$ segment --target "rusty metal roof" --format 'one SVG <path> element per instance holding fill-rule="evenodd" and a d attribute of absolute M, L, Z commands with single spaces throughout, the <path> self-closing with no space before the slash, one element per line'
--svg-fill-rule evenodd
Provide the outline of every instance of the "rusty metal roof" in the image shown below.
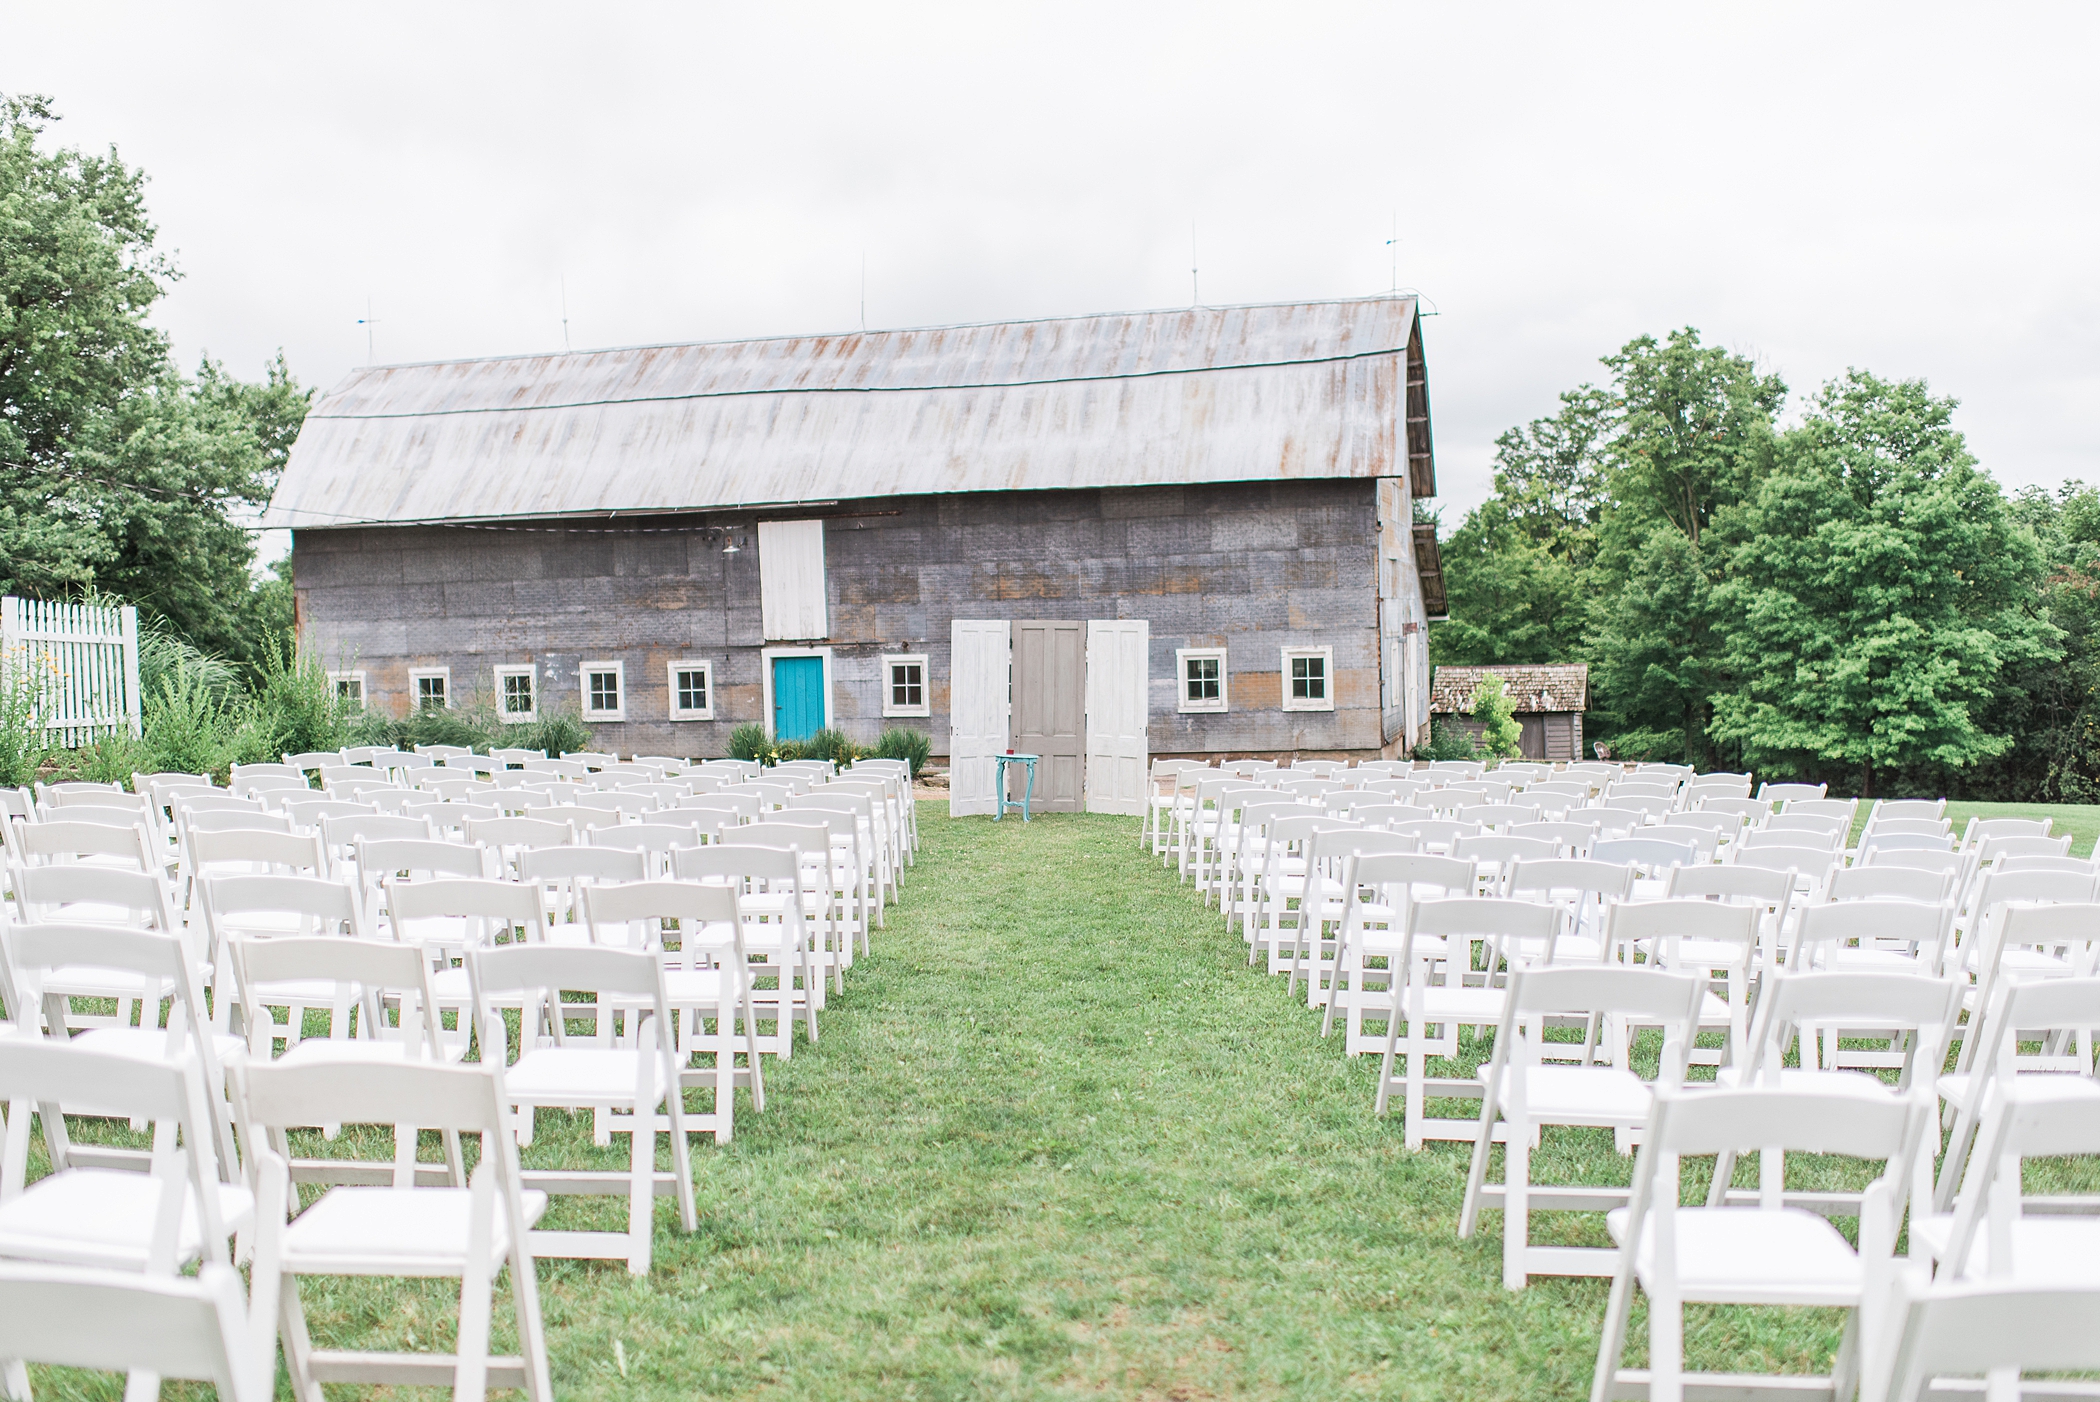
<path fill-rule="evenodd" d="M 320 399 L 309 414 L 263 524 L 294 527 L 736 508 L 901 494 L 1400 475 L 1405 472 L 1406 351 L 1417 320 L 1411 296 L 1326 302 L 1189 309 L 996 324 L 677 345 L 363 368 Z"/>
<path fill-rule="evenodd" d="M 1471 710 L 1479 682 L 1487 675 L 1500 676 L 1517 713 L 1585 711 L 1587 704 L 1587 664 L 1559 664 L 1549 665 L 1437 666 L 1432 683 L 1431 712 L 1458 715 Z"/>

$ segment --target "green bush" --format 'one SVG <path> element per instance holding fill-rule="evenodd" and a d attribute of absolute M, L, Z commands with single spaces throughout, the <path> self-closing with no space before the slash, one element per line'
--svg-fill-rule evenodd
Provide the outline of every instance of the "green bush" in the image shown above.
<path fill-rule="evenodd" d="M 831 760 L 838 769 L 844 769 L 864 752 L 840 731 L 828 728 L 819 730 L 798 745 L 803 758 Z"/>
<path fill-rule="evenodd" d="M 520 724 L 498 723 L 491 737 L 496 748 L 542 749 L 551 756 L 591 749 L 593 733 L 574 708 L 546 714 L 536 721 Z"/>
<path fill-rule="evenodd" d="M 1432 717 L 1430 738 L 1418 744 L 1412 754 L 1413 759 L 1434 762 L 1471 761 L 1479 758 L 1479 746 L 1472 736 L 1455 724 L 1441 717 Z"/>
<path fill-rule="evenodd" d="M 0 659 L 0 785 L 13 786 L 27 784 L 36 779 L 51 756 L 45 732 L 35 719 L 35 692 L 33 683 L 23 667 L 6 665 L 11 659 Z"/>
<path fill-rule="evenodd" d="M 893 727 L 882 732 L 872 753 L 874 757 L 909 761 L 911 775 L 917 776 L 929 760 L 931 751 L 931 738 L 924 733 L 907 727 Z"/>
<path fill-rule="evenodd" d="M 738 760 L 764 762 L 763 757 L 774 749 L 762 726 L 755 723 L 747 723 L 735 727 L 731 733 L 729 743 L 730 757 Z"/>
<path fill-rule="evenodd" d="M 1477 688 L 1469 717 L 1484 727 L 1480 740 L 1481 748 L 1487 756 L 1497 760 L 1517 757 L 1521 752 L 1521 726 L 1514 718 L 1514 703 L 1508 698 L 1502 677 L 1490 675 L 1483 678 Z"/>
<path fill-rule="evenodd" d="M 366 713 L 338 697 L 335 683 L 318 657 L 297 651 L 291 640 L 273 636 L 266 640 L 235 758 L 243 762 L 274 762 L 286 753 L 333 750 L 358 741 L 360 725 L 369 723 Z"/>

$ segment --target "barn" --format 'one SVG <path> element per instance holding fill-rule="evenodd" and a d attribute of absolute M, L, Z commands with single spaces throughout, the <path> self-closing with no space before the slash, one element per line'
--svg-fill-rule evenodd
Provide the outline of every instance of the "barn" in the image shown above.
<path fill-rule="evenodd" d="M 890 725 L 923 728 L 951 762 L 960 807 L 990 798 L 991 754 L 1012 747 L 1044 756 L 1038 794 L 1048 810 L 1136 810 L 1149 756 L 1264 753 L 1393 754 L 1420 738 L 1429 719 L 1425 624 L 1444 609 L 1433 527 L 1414 525 L 1414 500 L 1435 494 L 1426 369 L 1416 300 L 1397 296 L 366 367 L 313 405 L 264 521 L 291 530 L 300 637 L 365 704 L 394 711 L 482 698 L 520 720 L 554 707 L 579 710 L 606 749 L 684 755 L 725 753 L 731 728 L 755 721 L 785 739 L 829 725 L 865 742 Z"/>
<path fill-rule="evenodd" d="M 1478 737 L 1484 725 L 1464 718 L 1472 710 L 1480 682 L 1489 675 L 1501 678 L 1521 731 L 1520 748 L 1525 759 L 1571 762 L 1583 758 L 1583 714 L 1587 705 L 1587 664 L 1560 664 L 1554 665 L 1437 666 L 1430 700 L 1433 714 L 1450 717 L 1454 726 Z"/>

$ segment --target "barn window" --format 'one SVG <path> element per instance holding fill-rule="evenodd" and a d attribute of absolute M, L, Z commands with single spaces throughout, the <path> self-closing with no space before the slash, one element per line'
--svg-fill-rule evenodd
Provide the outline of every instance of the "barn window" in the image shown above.
<path fill-rule="evenodd" d="M 927 690 L 928 661 L 926 655 L 887 655 L 882 658 L 884 682 L 883 716 L 929 716 L 930 712 Z"/>
<path fill-rule="evenodd" d="M 1332 710 L 1334 706 L 1332 688 L 1332 647 L 1316 648 L 1287 648 L 1283 650 L 1283 710 Z"/>
<path fill-rule="evenodd" d="M 683 660 L 669 663 L 668 687 L 670 700 L 670 718 L 674 720 L 714 720 L 712 670 L 711 662 L 700 660 Z"/>
<path fill-rule="evenodd" d="M 334 672 L 329 674 L 338 704 L 362 710 L 366 703 L 366 674 L 362 671 Z"/>
<path fill-rule="evenodd" d="M 624 663 L 615 661 L 593 661 L 583 663 L 580 669 L 584 717 L 586 721 L 624 721 Z"/>
<path fill-rule="evenodd" d="M 1227 710 L 1227 654 L 1224 648 L 1190 648 L 1177 650 L 1176 670 L 1179 681 L 1179 711 L 1184 712 L 1222 712 Z"/>
<path fill-rule="evenodd" d="M 423 669 L 410 671 L 414 703 L 416 710 L 430 710 L 445 709 L 449 704 L 449 669 Z"/>
<path fill-rule="evenodd" d="M 494 668 L 501 719 L 509 723 L 526 723 L 536 719 L 536 670 L 528 665 Z"/>

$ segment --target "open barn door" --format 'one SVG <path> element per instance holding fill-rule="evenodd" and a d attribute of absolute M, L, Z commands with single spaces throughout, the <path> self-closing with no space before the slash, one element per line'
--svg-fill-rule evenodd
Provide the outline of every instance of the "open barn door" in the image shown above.
<path fill-rule="evenodd" d="M 1011 623 L 1006 620 L 957 620 L 953 620 L 949 700 L 950 727 L 950 816 L 995 813 L 996 756 L 1008 747 L 1010 705 Z"/>
<path fill-rule="evenodd" d="M 1091 620 L 1087 625 L 1086 674 L 1086 811 L 1143 815 L 1147 800 L 1149 693 L 1149 621 L 1141 620 Z"/>

